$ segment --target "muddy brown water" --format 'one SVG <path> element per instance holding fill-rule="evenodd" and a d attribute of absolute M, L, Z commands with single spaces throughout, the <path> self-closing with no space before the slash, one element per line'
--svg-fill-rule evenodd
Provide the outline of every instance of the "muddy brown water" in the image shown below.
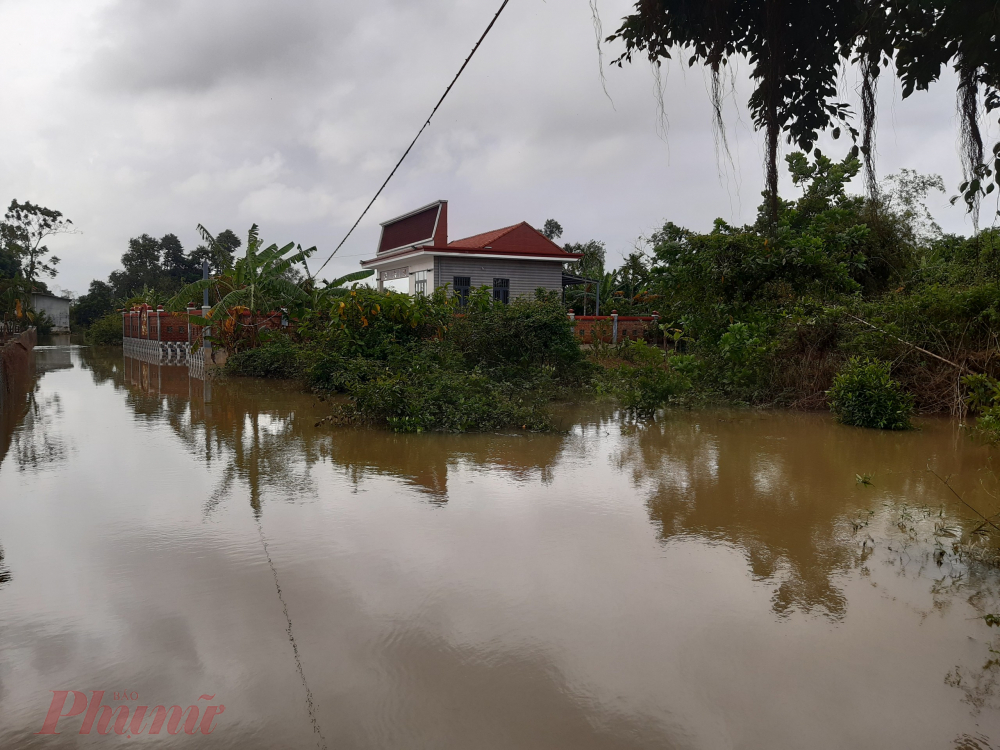
<path fill-rule="evenodd" d="M 988 515 L 1000 511 L 995 450 L 978 443 L 954 420 L 922 420 L 917 432 L 892 434 L 841 427 L 824 414 L 725 411 L 667 412 L 654 424 L 634 425 L 603 404 L 564 410 L 565 434 L 404 435 L 316 426 L 328 406 L 285 385 L 259 382 L 204 382 L 182 367 L 161 367 L 93 348 L 38 348 L 31 389 L 0 422 L 0 748 L 151 746 L 177 748 L 920 748 L 1000 748 L 1000 633 L 982 615 L 1000 612 L 1000 573 L 954 556 L 951 544 L 978 521 L 927 468 L 937 470 L 970 503 Z M 82 735 L 88 709 L 99 704 L 134 719 L 138 706 L 224 707 L 207 733 L 168 722 L 154 738 L 147 720 L 139 737 L 116 736 L 114 718 Z M 66 714 L 81 694 L 80 714 L 59 719 L 56 734 L 39 734 L 57 691 L 67 691 Z"/>

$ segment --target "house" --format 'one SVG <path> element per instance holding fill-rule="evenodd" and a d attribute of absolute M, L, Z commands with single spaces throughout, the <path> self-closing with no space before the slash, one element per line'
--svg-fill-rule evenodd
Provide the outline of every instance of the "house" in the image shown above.
<path fill-rule="evenodd" d="M 70 333 L 70 320 L 69 311 L 71 299 L 60 297 L 45 293 L 33 292 L 32 297 L 32 306 L 36 313 L 43 312 L 54 322 L 52 332 L 58 334 Z"/>
<path fill-rule="evenodd" d="M 383 290 L 386 282 L 405 279 L 410 295 L 426 294 L 446 285 L 465 300 L 471 290 L 483 286 L 491 287 L 494 298 L 506 302 L 519 296 L 533 296 L 538 287 L 561 292 L 564 284 L 564 263 L 579 260 L 581 255 L 567 252 L 525 222 L 451 242 L 448 242 L 448 202 L 441 200 L 383 223 L 376 257 L 361 262 L 363 268 L 376 270 L 379 290 Z"/>

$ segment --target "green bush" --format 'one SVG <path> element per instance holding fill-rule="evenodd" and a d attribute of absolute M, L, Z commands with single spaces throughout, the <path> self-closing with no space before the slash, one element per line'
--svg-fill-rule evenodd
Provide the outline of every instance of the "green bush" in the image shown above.
<path fill-rule="evenodd" d="M 962 383 L 966 389 L 965 403 L 971 413 L 979 415 L 976 424 L 976 429 L 983 435 L 991 441 L 1000 441 L 1000 382 L 986 374 L 972 374 L 962 378 Z"/>
<path fill-rule="evenodd" d="M 891 377 L 889 363 L 866 358 L 852 357 L 836 376 L 828 395 L 830 409 L 842 423 L 849 425 L 890 430 L 902 430 L 911 428 L 910 418 L 913 412 L 913 397 L 904 391 L 901 385 Z"/>
<path fill-rule="evenodd" d="M 625 364 L 606 368 L 597 380 L 598 390 L 614 396 L 626 411 L 642 417 L 649 417 L 675 397 L 691 389 L 691 380 L 686 374 L 672 365 L 677 361 L 689 368 L 691 358 L 683 355 L 676 355 L 668 359 L 663 351 L 641 340 L 624 342 L 616 347 L 618 356 Z"/>
<path fill-rule="evenodd" d="M 608 377 L 610 381 L 608 390 L 618 399 L 624 409 L 641 417 L 650 417 L 673 398 L 689 389 L 691 383 L 683 376 L 657 365 L 645 365 L 639 366 L 623 365 L 609 371 Z"/>
<path fill-rule="evenodd" d="M 360 421 L 386 426 L 401 432 L 444 431 L 463 432 L 472 430 L 485 431 L 512 428 L 543 430 L 550 428 L 550 423 L 537 398 L 531 393 L 513 384 L 494 380 L 483 372 L 455 370 L 432 366 L 405 370 L 386 369 L 376 377 L 354 384 L 350 391 L 353 397 L 353 411 Z"/>
<path fill-rule="evenodd" d="M 550 428 L 543 403 L 583 383 L 590 371 L 559 302 L 551 295 L 535 300 L 516 299 L 507 305 L 492 300 L 489 290 L 475 289 L 464 309 L 442 288 L 427 296 L 416 297 L 358 289 L 337 299 L 329 311 L 308 314 L 298 327 L 298 365 L 304 381 L 316 391 L 337 392 L 350 396 L 353 402 L 338 415 L 343 420 L 385 426 L 400 431 L 453 431 Z M 263 374 L 266 369 L 237 361 L 242 374 Z"/>
<path fill-rule="evenodd" d="M 259 348 L 243 350 L 230 356 L 225 364 L 225 373 L 232 375 L 264 378 L 291 379 L 299 377 L 302 373 L 299 350 L 285 334 L 276 334 Z"/>
<path fill-rule="evenodd" d="M 630 363 L 643 366 L 663 365 L 666 356 L 664 351 L 648 344 L 645 340 L 640 339 L 638 340 L 625 340 L 619 347 L 619 352 L 620 358 Z"/>
<path fill-rule="evenodd" d="M 484 296 L 484 289 L 474 291 L 464 315 L 455 318 L 445 337 L 462 353 L 467 366 L 494 371 L 496 376 L 505 379 L 519 379 L 540 368 L 547 368 L 556 379 L 579 379 L 586 370 L 586 364 L 572 325 L 560 303 L 547 298 L 542 300 L 515 299 L 509 304 L 496 303 Z"/>
<path fill-rule="evenodd" d="M 994 442 L 1000 441 L 1000 405 L 995 405 L 983 411 L 978 418 L 976 426 L 980 433 L 990 440 Z"/>
<path fill-rule="evenodd" d="M 123 321 L 121 313 L 112 313 L 100 318 L 87 329 L 85 339 L 88 344 L 95 345 L 106 345 L 121 346 L 123 338 Z"/>

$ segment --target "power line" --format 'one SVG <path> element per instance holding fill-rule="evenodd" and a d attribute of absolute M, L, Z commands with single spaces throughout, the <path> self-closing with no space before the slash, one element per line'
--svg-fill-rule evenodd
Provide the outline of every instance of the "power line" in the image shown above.
<path fill-rule="evenodd" d="M 410 152 L 458 80 L 507 5 L 510 0 L 503 0 L 498 10 L 464 62 L 448 86 L 428 117 L 408 147 L 369 203 L 345 236 L 316 272 L 317 276 L 348 239 L 380 195 Z"/>

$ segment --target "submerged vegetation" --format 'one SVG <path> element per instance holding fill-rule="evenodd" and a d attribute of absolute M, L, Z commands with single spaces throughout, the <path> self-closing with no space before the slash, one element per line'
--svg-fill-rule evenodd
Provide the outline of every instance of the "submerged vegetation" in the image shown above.
<path fill-rule="evenodd" d="M 459 300 L 442 288 L 428 296 L 412 298 L 404 294 L 357 288 L 327 299 L 325 305 L 300 311 L 299 324 L 291 334 L 272 332 L 262 346 L 240 352 L 229 359 L 225 368 L 229 374 L 301 378 L 318 393 L 346 394 L 351 400 L 336 407 L 335 420 L 384 426 L 407 432 L 431 430 L 546 429 L 551 426 L 545 404 L 588 382 L 592 367 L 586 362 L 561 304 L 542 295 L 536 300 L 516 300 L 508 305 L 493 300 L 486 290 L 474 290 L 465 309 L 458 309 Z"/>
<path fill-rule="evenodd" d="M 903 391 L 899 383 L 892 379 L 888 363 L 853 356 L 836 377 L 828 394 L 831 411 L 846 425 L 893 430 L 902 430 L 911 428 L 910 418 L 913 410 L 913 397 Z"/>

